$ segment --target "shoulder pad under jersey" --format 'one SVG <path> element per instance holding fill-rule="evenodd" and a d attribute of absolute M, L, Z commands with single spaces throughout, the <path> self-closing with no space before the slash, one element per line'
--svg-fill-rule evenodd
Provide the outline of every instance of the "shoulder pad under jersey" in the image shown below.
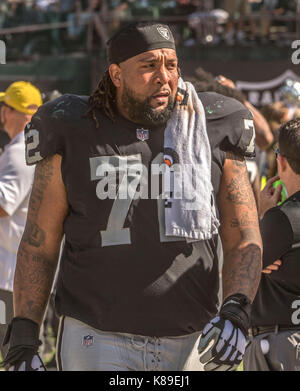
<path fill-rule="evenodd" d="M 204 107 L 206 116 L 207 126 L 209 137 L 214 140 L 213 144 L 219 146 L 222 151 L 232 151 L 240 154 L 246 157 L 255 157 L 255 132 L 252 113 L 241 103 L 235 99 L 213 92 L 200 92 L 198 95 Z"/>
<path fill-rule="evenodd" d="M 293 231 L 294 239 L 294 243 L 300 243 L 300 204 L 299 197 L 292 197 L 282 204 L 279 208 L 287 217 L 291 225 Z"/>
<path fill-rule="evenodd" d="M 30 123 L 26 125 L 25 132 L 26 162 L 29 165 L 35 164 L 39 161 L 49 156 L 51 156 L 57 153 L 62 154 L 64 149 L 64 140 L 69 129 L 76 125 L 86 112 L 88 108 L 88 97 L 66 94 L 41 106 L 32 118 Z"/>

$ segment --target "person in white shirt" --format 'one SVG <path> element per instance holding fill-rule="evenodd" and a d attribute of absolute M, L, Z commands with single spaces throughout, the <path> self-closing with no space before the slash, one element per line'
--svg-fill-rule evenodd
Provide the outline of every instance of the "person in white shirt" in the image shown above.
<path fill-rule="evenodd" d="M 5 147 L 3 152 L 0 157 L 0 342 L 2 342 L 8 325 L 13 316 L 13 304 L 12 295 L 14 274 L 18 247 L 25 227 L 28 205 L 34 174 L 34 168 L 26 165 L 25 158 L 25 151 L 24 128 L 38 108 L 42 103 L 42 98 L 39 90 L 29 82 L 19 81 L 11 84 L 4 93 L 0 93 L 0 119 L 2 127 L 7 133 L 11 140 Z M 6 351 L 1 349 L 2 356 Z"/>

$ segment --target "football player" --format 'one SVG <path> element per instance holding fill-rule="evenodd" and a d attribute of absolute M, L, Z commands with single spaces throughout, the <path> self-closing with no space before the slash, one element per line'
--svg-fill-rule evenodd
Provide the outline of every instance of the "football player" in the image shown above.
<path fill-rule="evenodd" d="M 65 370 L 234 370 L 241 361 L 244 353 L 251 305 L 259 283 L 261 268 L 261 245 L 255 201 L 248 178 L 244 157 L 254 154 L 254 132 L 252 114 L 236 100 L 213 93 L 196 93 L 191 84 L 183 82 L 180 76 L 174 39 L 168 26 L 154 23 L 140 23 L 125 27 L 108 41 L 109 66 L 94 93 L 89 97 L 66 95 L 44 105 L 33 118 L 26 130 L 26 155 L 28 165 L 37 164 L 26 227 L 19 249 L 14 286 L 14 303 L 15 315 L 6 339 L 10 347 L 4 363 L 8 369 L 36 370 L 42 365 L 38 355 L 38 334 L 56 269 L 61 237 L 66 235 L 57 284 L 56 309 L 60 316 L 60 328 L 57 354 L 58 368 Z M 196 196 L 198 204 L 190 211 L 184 197 L 175 200 L 174 186 L 164 195 L 164 184 L 155 185 L 163 173 L 156 168 L 189 162 L 190 155 L 199 165 L 193 176 L 183 178 L 191 196 Z M 196 177 L 202 194 L 189 190 Z M 167 141 L 172 137 L 176 147 L 171 148 Z M 222 289 L 223 297 L 220 304 L 218 295 Z M 218 279 L 222 270 L 222 285 Z"/>

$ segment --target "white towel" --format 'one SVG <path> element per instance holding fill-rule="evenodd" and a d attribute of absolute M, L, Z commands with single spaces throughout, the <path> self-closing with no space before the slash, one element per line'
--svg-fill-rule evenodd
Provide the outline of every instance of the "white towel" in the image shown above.
<path fill-rule="evenodd" d="M 206 121 L 204 108 L 192 84 L 184 81 L 180 78 L 178 85 L 178 95 L 174 110 L 165 130 L 164 139 L 164 160 L 171 168 L 170 173 L 171 181 L 166 180 L 167 174 L 164 179 L 164 194 L 169 196 L 165 203 L 165 236 L 175 236 L 184 237 L 188 240 L 206 240 L 211 238 L 213 234 L 218 233 L 219 222 L 216 215 L 211 178 L 211 150 L 206 128 Z"/>

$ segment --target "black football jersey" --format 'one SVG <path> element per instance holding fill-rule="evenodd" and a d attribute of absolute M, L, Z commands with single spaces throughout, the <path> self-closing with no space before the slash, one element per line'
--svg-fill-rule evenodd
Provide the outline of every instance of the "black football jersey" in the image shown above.
<path fill-rule="evenodd" d="M 260 284 L 254 301 L 252 307 L 251 322 L 253 326 L 273 326 L 277 325 L 294 327 L 300 325 L 300 258 L 300 190 L 280 205 L 267 211 L 260 224 L 263 246 L 263 268 L 271 264 L 278 259 L 282 259 L 282 264 L 277 271 L 267 274 L 262 273 Z"/>
<path fill-rule="evenodd" d="M 152 165 L 163 162 L 164 127 L 151 128 L 132 123 L 119 115 L 113 123 L 101 111 L 97 111 L 98 129 L 92 118 L 84 116 L 88 108 L 88 98 L 72 95 L 65 95 L 40 107 L 25 130 L 27 164 L 33 164 L 46 157 L 57 153 L 62 155 L 62 176 L 67 192 L 69 211 L 64 223 L 65 243 L 57 283 L 56 308 L 59 314 L 72 317 L 100 330 L 132 333 L 155 336 L 172 336 L 188 334 L 200 330 L 216 314 L 218 307 L 220 250 L 218 234 L 210 240 L 189 243 L 183 238 L 164 236 L 164 213 L 165 201 L 159 193 L 153 197 L 151 193 L 152 180 L 155 175 Z M 213 93 L 199 93 L 207 114 L 207 129 L 212 155 L 212 180 L 215 196 L 218 192 L 226 150 L 233 150 L 251 157 L 254 130 L 251 113 L 236 100 Z M 141 178 L 150 184 L 148 194 L 139 194 Z M 145 169 L 143 175 L 135 169 L 141 164 Z M 124 186 L 130 196 L 124 197 Z"/>

